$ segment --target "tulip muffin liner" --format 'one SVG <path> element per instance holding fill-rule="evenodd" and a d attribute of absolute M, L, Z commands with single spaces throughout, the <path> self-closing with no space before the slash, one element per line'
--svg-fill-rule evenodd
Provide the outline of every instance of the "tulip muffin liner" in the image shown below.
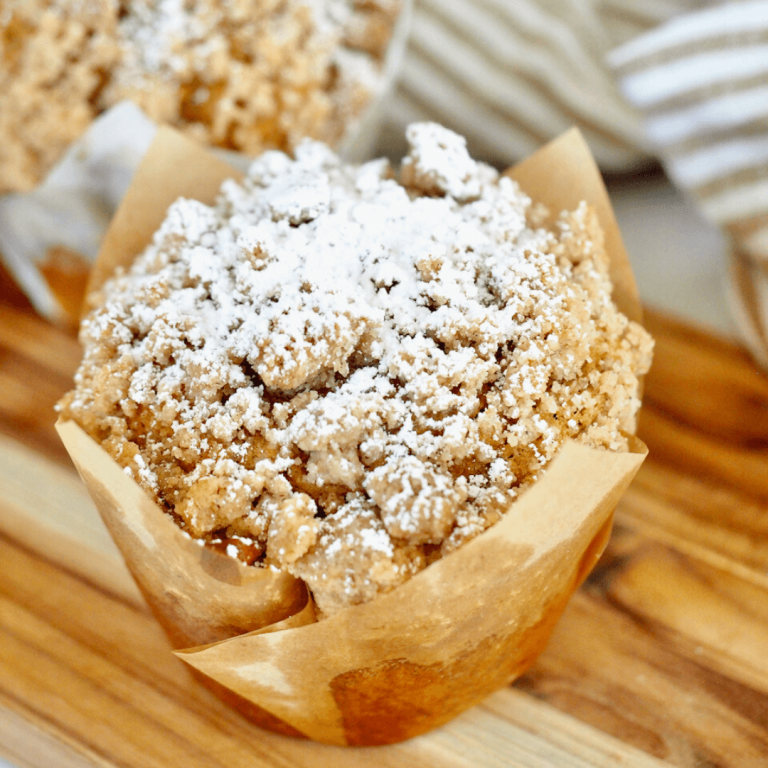
<path fill-rule="evenodd" d="M 59 433 L 137 583 L 180 658 L 218 695 L 262 727 L 331 744 L 370 745 L 398 742 L 440 726 L 524 672 L 544 648 L 569 598 L 595 566 L 609 539 L 614 508 L 645 457 L 646 448 L 633 437 L 628 452 L 599 451 L 568 440 L 537 481 L 514 501 L 498 523 L 390 592 L 317 621 L 312 600 L 303 582 L 274 568 L 249 566 L 203 546 L 186 535 L 110 456 L 72 421 L 59 421 Z M 224 179 L 240 175 L 233 168 L 172 130 L 161 128 L 111 223 L 89 281 L 92 292 L 119 266 L 126 266 L 149 243 L 171 203 L 180 195 L 212 204 Z M 586 200 L 595 210 L 604 230 L 616 305 L 632 320 L 641 320 L 634 280 L 605 188 L 581 134 L 572 130 L 508 172 L 535 201 L 544 203 L 555 215 Z"/>

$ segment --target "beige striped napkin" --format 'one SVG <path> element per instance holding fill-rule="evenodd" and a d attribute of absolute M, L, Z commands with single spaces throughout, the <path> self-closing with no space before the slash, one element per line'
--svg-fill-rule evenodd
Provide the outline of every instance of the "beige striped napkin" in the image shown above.
<path fill-rule="evenodd" d="M 466 136 L 473 155 L 500 167 L 508 166 L 575 124 L 579 125 L 603 170 L 626 171 L 649 161 L 647 144 L 637 112 L 622 97 L 604 58 L 611 49 L 691 8 L 703 6 L 699 0 L 472 0 L 415 0 L 410 39 L 395 92 L 389 103 L 380 150 L 395 157 L 402 156 L 401 138 L 408 122 L 434 119 Z"/>
<path fill-rule="evenodd" d="M 609 54 L 608 60 L 628 101 L 642 113 L 647 137 L 654 152 L 663 159 L 671 179 L 690 194 L 706 217 L 729 232 L 736 246 L 733 261 L 733 296 L 736 300 L 736 316 L 746 341 L 757 358 L 768 366 L 768 0 L 748 0 L 721 4 L 696 12 L 684 14 L 630 41 Z"/>

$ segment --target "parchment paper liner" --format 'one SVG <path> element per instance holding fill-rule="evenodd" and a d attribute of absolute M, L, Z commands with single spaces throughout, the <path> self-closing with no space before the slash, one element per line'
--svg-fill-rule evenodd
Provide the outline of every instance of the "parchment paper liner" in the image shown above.
<path fill-rule="evenodd" d="M 177 655 L 249 717 L 264 726 L 334 744 L 384 744 L 406 739 L 441 725 L 523 672 L 543 649 L 570 595 L 590 572 L 607 544 L 615 505 L 644 459 L 645 447 L 637 440 L 628 454 L 597 451 L 569 441 L 534 486 L 515 502 L 501 521 L 456 552 L 435 563 L 392 592 L 318 623 L 302 583 L 271 569 L 250 568 L 200 546 L 188 538 L 92 439 L 71 421 L 58 424 L 60 435 L 145 597 L 177 648 Z M 95 290 L 118 265 L 127 265 L 148 242 L 164 217 L 167 206 L 181 194 L 211 203 L 223 179 L 238 175 L 225 164 L 171 130 L 161 129 L 108 231 L 90 285 Z M 557 213 L 586 199 L 595 207 L 605 230 L 617 305 L 633 320 L 641 317 L 635 284 L 610 204 L 596 167 L 580 134 L 573 129 L 510 172 L 527 192 Z"/>

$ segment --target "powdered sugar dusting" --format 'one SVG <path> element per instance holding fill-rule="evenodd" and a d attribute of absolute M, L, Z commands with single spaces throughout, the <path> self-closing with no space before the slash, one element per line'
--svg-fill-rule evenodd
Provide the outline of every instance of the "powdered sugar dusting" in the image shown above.
<path fill-rule="evenodd" d="M 174 203 L 153 242 L 130 269 L 103 287 L 103 305 L 86 319 L 81 336 L 87 355 L 62 409 L 101 442 L 195 537 L 221 542 L 232 555 L 286 569 L 306 581 L 325 615 L 390 589 L 494 523 L 549 462 L 567 437 L 612 450 L 625 450 L 639 403 L 637 378 L 650 364 L 650 338 L 614 308 L 600 228 L 586 205 L 562 216 L 555 232 L 530 225 L 531 202 L 513 181 L 470 159 L 459 136 L 428 123 L 408 129 L 411 152 L 399 183 L 385 160 L 347 167 L 322 143 L 302 142 L 293 158 L 270 151 L 254 162 L 243 185 L 227 181 L 214 208 L 187 199 Z"/>

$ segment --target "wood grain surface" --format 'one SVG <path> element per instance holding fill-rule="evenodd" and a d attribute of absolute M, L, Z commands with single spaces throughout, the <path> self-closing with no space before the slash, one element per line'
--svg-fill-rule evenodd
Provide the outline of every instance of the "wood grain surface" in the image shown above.
<path fill-rule="evenodd" d="M 0 600 L 0 755 L 25 768 L 100 766 L 161 767 L 256 766 L 413 766 L 458 768 L 464 766 L 680 766 L 698 768 L 768 766 L 768 380 L 737 348 L 672 319 L 649 311 L 646 324 L 657 339 L 656 361 L 647 382 L 640 434 L 650 448 L 650 456 L 619 506 L 612 543 L 592 576 L 572 600 L 544 654 L 524 677 L 440 730 L 397 746 L 364 749 L 328 747 L 264 732 L 248 724 L 194 682 L 150 616 L 74 473 L 53 429 L 55 400 L 68 388 L 80 354 L 75 339 L 38 319 L 19 302 L 0 304 Z"/>

